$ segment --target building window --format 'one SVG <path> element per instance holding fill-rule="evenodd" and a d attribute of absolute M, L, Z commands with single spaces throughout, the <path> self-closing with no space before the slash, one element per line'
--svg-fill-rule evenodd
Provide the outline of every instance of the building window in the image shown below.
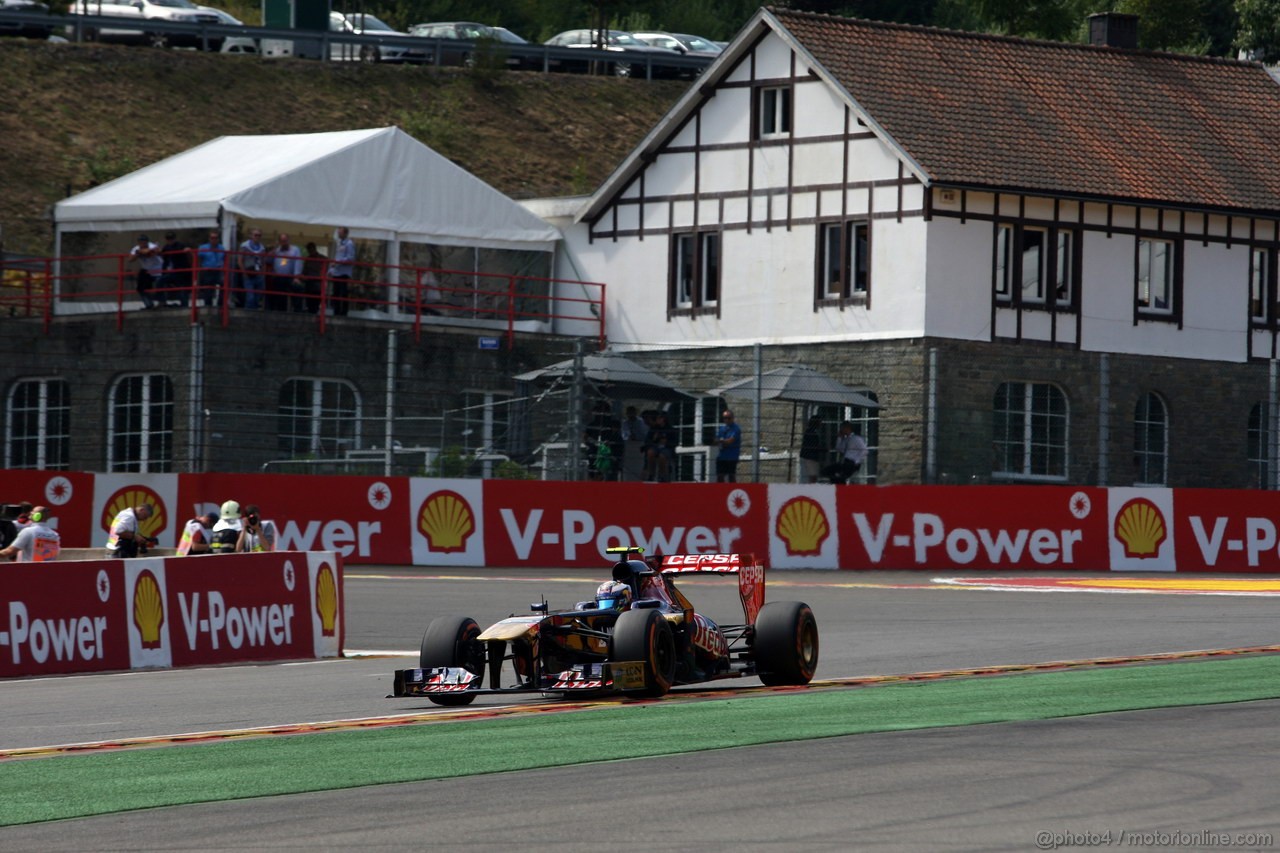
<path fill-rule="evenodd" d="M 701 308 L 713 308 L 718 305 L 720 284 L 720 233 L 711 231 L 674 234 L 671 266 L 670 307 L 677 310 L 682 309 L 696 311 Z"/>
<path fill-rule="evenodd" d="M 1079 243 L 1076 231 L 1072 229 L 997 223 L 996 229 L 993 289 L 998 301 L 1022 305 L 1053 305 L 1068 308 L 1073 302 L 1078 283 L 1078 266 L 1075 255 Z"/>
<path fill-rule="evenodd" d="M 172 469 L 174 409 L 172 384 L 166 376 L 160 374 L 124 375 L 111 387 L 108 404 L 109 416 L 107 467 L 109 471 L 149 473 L 168 472 Z"/>
<path fill-rule="evenodd" d="M 305 378 L 293 378 L 285 382 L 280 392 L 278 412 L 278 449 L 290 458 L 342 458 L 346 452 L 361 449 L 361 404 L 356 388 L 346 381 Z"/>
<path fill-rule="evenodd" d="M 1256 247 L 1251 250 L 1249 287 L 1250 299 L 1250 319 L 1254 325 L 1269 325 L 1275 316 L 1275 307 L 1274 294 L 1275 290 L 1274 267 L 1271 250 Z"/>
<path fill-rule="evenodd" d="M 1008 382 L 998 388 L 994 401 L 994 476 L 1003 478 L 1048 479 L 1065 479 L 1067 471 L 1068 408 L 1064 393 L 1056 386 L 1046 383 Z"/>
<path fill-rule="evenodd" d="M 1168 436 L 1168 415 L 1164 401 L 1156 393 L 1147 393 L 1140 398 L 1135 408 L 1134 421 L 1134 458 L 1136 483 L 1144 485 L 1165 485 L 1167 480 Z"/>
<path fill-rule="evenodd" d="M 5 443 L 5 467 L 16 469 L 67 470 L 69 466 L 70 420 L 69 387 L 66 381 L 58 379 L 26 379 L 16 382 L 8 395 Z"/>
<path fill-rule="evenodd" d="M 780 138 L 789 135 L 791 131 L 792 103 L 792 89 L 790 85 L 761 87 L 756 90 L 756 105 L 757 117 L 756 130 L 758 139 Z"/>
<path fill-rule="evenodd" d="M 869 288 L 869 225 L 866 221 L 824 222 L 818 227 L 818 271 L 818 300 L 830 300 L 865 299 Z"/>
<path fill-rule="evenodd" d="M 1179 253 L 1180 244 L 1170 240 L 1142 238 L 1138 241 L 1136 273 L 1136 305 L 1140 314 L 1160 316 L 1171 316 L 1175 314 L 1177 289 L 1180 272 Z"/>
<path fill-rule="evenodd" d="M 1248 460 L 1253 476 L 1253 487 L 1261 489 L 1272 488 L 1270 473 L 1270 453 L 1271 441 L 1267 408 L 1264 403 L 1258 402 L 1250 409 L 1247 432 L 1247 446 Z"/>

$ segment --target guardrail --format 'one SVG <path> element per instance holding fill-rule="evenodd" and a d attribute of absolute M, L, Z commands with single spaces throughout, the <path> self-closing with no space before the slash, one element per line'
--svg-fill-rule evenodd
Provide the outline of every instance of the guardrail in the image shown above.
<path fill-rule="evenodd" d="M 148 35 L 187 36 L 203 50 L 215 49 L 224 39 L 236 37 L 293 43 L 293 56 L 330 61 L 332 45 L 347 44 L 358 46 L 391 46 L 420 49 L 426 52 L 425 64 L 440 66 L 446 53 L 464 53 L 521 59 L 521 69 L 551 72 L 595 64 L 605 70 L 623 63 L 632 69 L 632 76 L 650 79 L 665 76 L 695 77 L 713 60 L 671 52 L 670 57 L 644 52 L 618 51 L 534 44 L 520 45 L 492 42 L 476 42 L 403 36 L 368 35 L 233 25 L 173 22 L 156 19 L 143 20 L 109 15 L 54 15 L 20 12 L 0 11 L 0 33 L 6 24 L 51 28 L 54 33 L 63 32 L 74 42 L 91 41 L 90 35 L 98 30 L 133 31 L 141 43 Z M 634 74 L 635 68 L 644 68 L 644 75 Z"/>

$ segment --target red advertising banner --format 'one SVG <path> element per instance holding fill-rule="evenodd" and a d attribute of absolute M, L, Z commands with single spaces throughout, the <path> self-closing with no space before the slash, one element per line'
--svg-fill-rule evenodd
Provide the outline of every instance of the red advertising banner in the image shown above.
<path fill-rule="evenodd" d="M 1175 512 L 1171 524 L 1160 518 L 1153 518 L 1148 524 L 1152 538 L 1164 533 L 1163 525 L 1168 525 L 1170 537 L 1176 545 L 1176 569 L 1183 572 L 1241 572 L 1280 573 L 1280 494 L 1272 492 L 1187 489 L 1173 491 L 1171 499 Z"/>
<path fill-rule="evenodd" d="M 845 487 L 836 487 L 841 569 L 928 569 L 933 570 L 998 569 L 1107 570 L 1110 563 L 1106 489 L 1037 487 L 902 486 L 883 488 Z"/>
<path fill-rule="evenodd" d="M 702 553 L 769 553 L 767 487 L 762 485 L 704 484 L 582 483 L 524 481 L 485 481 L 483 495 L 484 556 L 486 565 L 599 568 L 610 561 L 605 548 L 623 544 L 643 546 L 647 554 Z M 422 505 L 427 505 L 436 497 L 427 493 Z"/>
<path fill-rule="evenodd" d="M 94 494 L 95 474 L 25 470 L 0 470 L 0 504 L 18 504 L 25 501 L 37 506 L 42 505 L 49 509 L 48 525 L 59 531 L 64 541 L 70 539 L 76 543 L 75 548 L 89 545 L 89 530 L 94 509 Z M 95 545 L 105 545 L 105 534 L 100 541 L 94 540 Z"/>
<path fill-rule="evenodd" d="M 216 511 L 224 501 L 235 500 L 243 507 L 257 503 L 263 519 L 272 521 L 278 532 L 277 550 L 338 552 L 348 562 L 400 565 L 411 565 L 410 536 L 409 479 L 402 477 L 213 474 L 181 475 L 177 491 L 178 531 L 187 520 L 208 511 Z"/>
<path fill-rule="evenodd" d="M 0 677 L 126 669 L 130 667 L 122 562 L 100 562 L 86 563 L 20 563 L 4 565 L 0 572 Z"/>
<path fill-rule="evenodd" d="M 337 554 L 322 552 L 271 553 L 193 557 L 71 561 L 7 566 L 0 574 L 0 677 L 218 664 L 251 661 L 310 659 L 341 656 L 344 636 L 342 560 Z"/>

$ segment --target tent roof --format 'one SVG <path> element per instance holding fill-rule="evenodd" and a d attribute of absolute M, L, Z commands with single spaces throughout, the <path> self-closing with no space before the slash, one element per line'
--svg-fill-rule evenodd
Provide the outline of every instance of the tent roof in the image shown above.
<path fill-rule="evenodd" d="M 558 231 L 508 197 L 396 127 L 322 133 L 220 137 L 56 204 L 54 215 L 59 231 L 122 231 L 167 228 L 201 228 L 216 225 L 221 210 L 251 218 L 331 226 L 345 225 L 365 236 L 482 247 L 550 250 L 559 238 Z"/>

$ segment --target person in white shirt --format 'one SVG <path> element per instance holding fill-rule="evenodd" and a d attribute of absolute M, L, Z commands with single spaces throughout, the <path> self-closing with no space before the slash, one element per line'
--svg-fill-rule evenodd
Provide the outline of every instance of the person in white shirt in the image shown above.
<path fill-rule="evenodd" d="M 143 303 L 144 309 L 152 309 L 156 303 L 151 292 L 163 267 L 163 259 L 159 246 L 149 240 L 148 236 L 144 234 L 138 236 L 136 244 L 130 251 L 131 258 L 138 262 L 139 268 L 136 275 L 136 289 Z"/>
<path fill-rule="evenodd" d="M 106 550 L 108 558 L 131 558 L 145 552 L 148 546 L 155 544 L 153 539 L 144 535 L 141 530 L 140 524 L 153 516 L 153 510 L 150 504 L 143 504 L 135 507 L 129 507 L 119 512 L 112 521 L 106 546 Z"/>
<path fill-rule="evenodd" d="M 22 529 L 12 543 L 0 551 L 0 558 L 11 559 L 21 562 L 43 562 L 56 560 L 60 552 L 60 537 L 57 531 L 47 525 L 48 510 L 43 506 L 32 509 L 28 525 Z"/>
<path fill-rule="evenodd" d="M 868 450 L 866 443 L 860 435 L 854 431 L 854 424 L 845 420 L 841 425 L 835 447 L 837 461 L 823 469 L 823 474 L 834 484 L 845 484 L 860 470 L 865 460 Z"/>

